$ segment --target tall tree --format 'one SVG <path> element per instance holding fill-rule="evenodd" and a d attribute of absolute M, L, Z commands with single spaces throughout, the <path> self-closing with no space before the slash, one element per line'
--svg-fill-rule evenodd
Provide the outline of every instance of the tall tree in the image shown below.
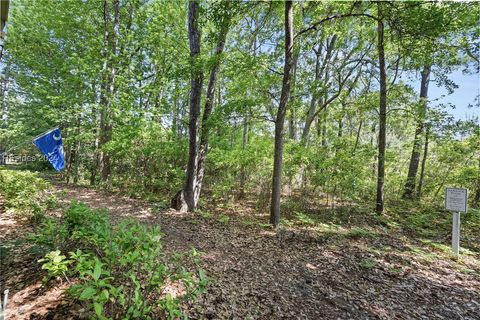
<path fill-rule="evenodd" d="M 379 1 L 378 5 L 377 36 L 377 45 L 379 68 L 380 75 L 379 120 L 378 146 L 377 179 L 376 204 L 375 209 L 377 213 L 382 213 L 384 209 L 384 195 L 385 173 L 385 161 L 386 139 L 387 102 L 387 86 L 386 71 L 385 54 L 384 31 L 384 24 L 382 20 L 382 5 Z"/>
<path fill-rule="evenodd" d="M 224 50 L 226 39 L 230 24 L 231 14 L 229 11 L 231 10 L 231 2 L 226 2 L 218 7 L 219 11 L 217 15 L 220 22 L 220 28 L 213 59 L 214 59 L 210 72 L 209 81 L 207 88 L 205 104 L 202 119 L 199 150 L 194 194 L 194 208 L 196 208 L 198 204 L 203 183 L 205 168 L 205 162 L 207 155 L 210 130 L 211 126 L 210 119 L 214 104 L 215 94 L 215 89 L 217 84 L 217 80 L 220 67 L 222 54 Z"/>
<path fill-rule="evenodd" d="M 410 161 L 406 184 L 404 190 L 403 198 L 408 199 L 413 199 L 415 195 L 416 178 L 418 170 L 420 160 L 421 146 L 421 138 L 424 133 L 426 109 L 427 109 L 428 88 L 430 80 L 430 74 L 431 66 L 429 65 L 425 65 L 421 73 L 420 94 L 420 102 L 419 100 L 420 107 L 414 139 L 412 151 Z"/>
<path fill-rule="evenodd" d="M 425 135 L 425 139 L 424 143 L 423 154 L 420 171 L 419 181 L 418 185 L 417 194 L 418 199 L 420 199 L 422 195 L 423 182 L 424 180 L 426 163 L 428 154 L 429 139 L 430 131 L 430 124 L 426 125 Z"/>
<path fill-rule="evenodd" d="M 205 161 L 207 156 L 210 131 L 211 127 L 210 116 L 213 110 L 215 98 L 215 90 L 217 86 L 217 80 L 227 35 L 229 29 L 231 16 L 232 3 L 228 2 L 222 3 L 212 9 L 218 20 L 220 26 L 211 67 L 204 108 L 202 118 L 200 118 L 201 110 L 201 99 L 203 79 L 203 71 L 199 63 L 201 40 L 201 33 L 199 23 L 199 5 L 198 1 L 190 1 L 189 8 L 189 32 L 190 54 L 192 61 L 192 74 L 190 100 L 189 135 L 189 155 L 187 169 L 187 176 L 184 189 L 178 192 L 172 201 L 172 207 L 181 211 L 193 211 L 197 208 L 202 188 L 205 170 Z"/>
<path fill-rule="evenodd" d="M 291 75 L 293 60 L 293 5 L 292 1 L 285 1 L 285 56 L 283 72 L 282 90 L 278 109 L 275 124 L 274 157 L 274 164 L 272 182 L 272 189 L 270 213 L 270 223 L 275 227 L 277 227 L 280 221 L 280 203 L 282 188 L 283 147 L 284 122 L 290 93 Z"/>
<path fill-rule="evenodd" d="M 189 102 L 189 150 L 185 184 L 184 188 L 178 192 L 172 201 L 172 207 L 181 211 L 194 211 L 196 206 L 194 194 L 197 174 L 197 170 L 199 135 L 198 131 L 200 122 L 201 98 L 203 79 L 203 72 L 199 63 L 201 40 L 201 33 L 199 23 L 199 2 L 195 0 L 189 1 L 188 18 L 188 28 L 190 52 L 191 76 L 191 88 Z"/>
<path fill-rule="evenodd" d="M 112 30 L 110 29 L 111 13 L 109 1 L 104 0 L 104 23 L 103 54 L 104 63 L 102 87 L 100 97 L 100 103 L 101 107 L 100 112 L 99 137 L 99 145 L 100 153 L 99 157 L 100 175 L 102 182 L 108 182 L 111 172 L 110 155 L 103 148 L 112 138 L 112 131 L 113 125 L 112 118 L 112 108 L 115 91 L 116 63 L 117 52 L 119 38 L 120 18 L 120 4 L 119 0 L 114 0 L 112 4 L 113 14 L 113 23 Z"/>

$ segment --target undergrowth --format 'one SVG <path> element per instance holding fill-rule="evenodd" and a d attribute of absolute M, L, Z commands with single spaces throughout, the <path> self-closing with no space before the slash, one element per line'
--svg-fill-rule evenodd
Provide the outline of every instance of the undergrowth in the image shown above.
<path fill-rule="evenodd" d="M 3 197 L 5 201 L 4 205 L 7 211 L 14 213 L 18 217 L 36 220 L 41 219 L 46 210 L 56 207 L 57 203 L 57 199 L 50 191 L 50 184 L 39 176 L 38 174 L 30 171 L 0 169 L 0 193 Z"/>
<path fill-rule="evenodd" d="M 50 250 L 40 262 L 47 273 L 44 282 L 56 279 L 69 281 L 73 278 L 76 284 L 70 287 L 69 292 L 72 296 L 81 301 L 89 308 L 96 319 L 145 319 L 162 318 L 175 319 L 183 317 L 181 306 L 184 301 L 193 299 L 204 291 L 207 279 L 203 270 L 199 268 L 199 253 L 194 250 L 187 254 L 166 255 L 162 247 L 162 234 L 158 227 L 150 227 L 133 220 L 123 220 L 118 225 L 112 226 L 105 211 L 91 209 L 83 203 L 73 202 L 61 219 L 45 218 L 39 232 L 29 237 L 32 241 Z"/>

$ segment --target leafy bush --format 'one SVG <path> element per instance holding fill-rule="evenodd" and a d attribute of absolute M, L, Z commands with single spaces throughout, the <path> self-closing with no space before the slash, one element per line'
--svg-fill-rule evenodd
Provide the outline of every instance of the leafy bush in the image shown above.
<path fill-rule="evenodd" d="M 47 192 L 50 186 L 48 182 L 38 176 L 38 174 L 28 171 L 6 170 L 0 170 L 0 193 L 5 199 L 5 203 L 6 209 L 14 213 L 19 216 L 29 218 L 36 218 L 41 217 L 46 208 L 54 206 L 56 202 L 52 195 L 49 195 Z"/>
<path fill-rule="evenodd" d="M 47 275 L 44 279 L 44 282 L 48 282 L 52 278 L 58 279 L 62 276 L 66 276 L 65 272 L 67 272 L 70 261 L 65 258 L 67 257 L 61 254 L 60 250 L 56 250 L 50 252 L 37 262 L 42 263 L 42 269 L 49 271 Z"/>
<path fill-rule="evenodd" d="M 171 319 L 182 316 L 180 305 L 184 301 L 195 297 L 203 291 L 206 284 L 205 272 L 198 268 L 199 256 L 197 252 L 168 256 L 163 252 L 161 240 L 162 235 L 158 227 L 148 227 L 134 220 L 124 220 L 115 226 L 111 226 L 105 211 L 92 210 L 82 203 L 74 203 L 66 210 L 63 220 L 57 220 L 55 225 L 59 235 L 63 237 L 62 248 L 71 248 L 75 246 L 76 250 L 69 252 L 69 260 L 58 251 L 51 252 L 42 260 L 44 269 L 49 271 L 47 278 L 57 278 L 59 273 L 77 278 L 77 284 L 71 287 L 70 294 L 89 305 L 99 319 L 119 318 L 130 319 L 149 319 L 160 316 Z M 46 222 L 47 227 L 35 238 L 37 242 L 54 246 L 59 243 L 52 235 L 52 222 Z"/>
<path fill-rule="evenodd" d="M 39 245 L 48 247 L 50 249 L 56 249 L 60 248 L 64 244 L 68 234 L 68 232 L 64 224 L 59 224 L 56 219 L 49 217 L 44 217 L 41 223 L 39 228 L 40 232 L 31 234 L 28 238 L 31 241 Z"/>

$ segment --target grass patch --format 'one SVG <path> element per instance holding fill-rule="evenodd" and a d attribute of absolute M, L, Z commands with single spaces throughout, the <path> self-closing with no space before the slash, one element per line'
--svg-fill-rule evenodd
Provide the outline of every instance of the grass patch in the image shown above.
<path fill-rule="evenodd" d="M 369 270 L 375 268 L 376 264 L 376 261 L 372 258 L 365 258 L 360 261 L 359 266 L 363 269 Z"/>
<path fill-rule="evenodd" d="M 230 221 L 230 217 L 228 215 L 222 214 L 218 217 L 218 221 L 222 223 L 226 224 Z"/>
<path fill-rule="evenodd" d="M 345 234 L 345 237 L 350 238 L 356 239 L 363 238 L 374 238 L 378 237 L 378 233 L 375 232 L 364 228 L 359 227 L 355 227 L 351 229 Z"/>
<path fill-rule="evenodd" d="M 210 212 L 202 210 L 197 210 L 198 214 L 200 214 L 201 217 L 205 219 L 208 219 L 212 217 L 212 214 Z"/>

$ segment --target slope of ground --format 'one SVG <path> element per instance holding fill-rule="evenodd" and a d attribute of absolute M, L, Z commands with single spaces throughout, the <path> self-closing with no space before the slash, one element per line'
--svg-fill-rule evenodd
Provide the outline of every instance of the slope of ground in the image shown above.
<path fill-rule="evenodd" d="M 186 251 L 194 247 L 202 252 L 203 267 L 211 280 L 207 293 L 188 308 L 187 315 L 194 319 L 430 319 L 480 319 L 480 269 L 478 253 L 468 253 L 459 261 L 454 261 L 446 254 L 426 243 L 414 240 L 395 228 L 380 226 L 375 229 L 354 228 L 342 230 L 324 226 L 323 232 L 316 229 L 292 226 L 273 231 L 264 224 L 268 218 L 244 207 L 241 213 L 235 208 L 225 209 L 210 213 L 184 214 L 120 196 L 106 194 L 90 189 L 57 184 L 60 196 L 65 204 L 72 200 L 83 201 L 93 208 L 107 208 L 114 222 L 126 217 L 132 217 L 149 224 L 159 224 L 165 235 L 165 249 L 171 251 Z M 82 317 L 82 308 L 62 296 L 66 284 L 44 289 L 40 284 L 41 274 L 33 253 L 28 251 L 28 244 L 23 241 L 29 227 L 15 222 L 1 214 L 0 237 L 2 244 L 2 272 L 0 280 L 11 292 L 10 319 L 60 319 Z"/>

